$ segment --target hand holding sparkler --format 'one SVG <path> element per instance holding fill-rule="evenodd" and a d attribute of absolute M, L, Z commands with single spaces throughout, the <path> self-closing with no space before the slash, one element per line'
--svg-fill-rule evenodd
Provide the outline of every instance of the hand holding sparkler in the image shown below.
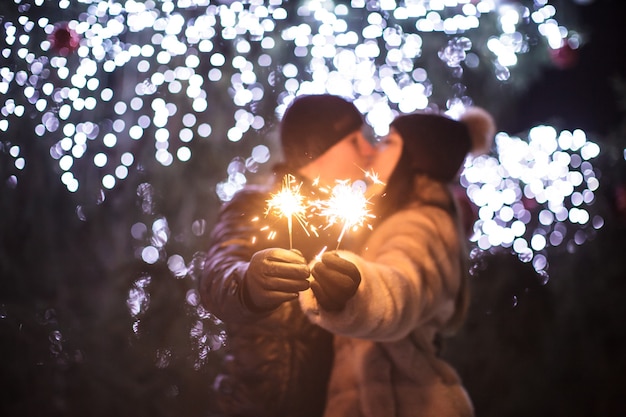
<path fill-rule="evenodd" d="M 297 298 L 299 292 L 309 288 L 308 278 L 311 273 L 304 257 L 296 251 L 278 248 L 271 248 L 258 251 L 252 256 L 246 273 L 244 277 L 243 292 L 244 301 L 251 309 L 262 311 L 269 311 L 274 309 L 284 302 Z"/>
<path fill-rule="evenodd" d="M 351 262 L 342 258 L 334 250 L 323 254 L 319 262 L 315 263 L 311 272 L 314 278 L 310 285 L 312 291 L 321 307 L 328 311 L 338 311 L 343 309 L 350 298 L 354 296 L 361 281 L 361 276 L 357 267 Z"/>

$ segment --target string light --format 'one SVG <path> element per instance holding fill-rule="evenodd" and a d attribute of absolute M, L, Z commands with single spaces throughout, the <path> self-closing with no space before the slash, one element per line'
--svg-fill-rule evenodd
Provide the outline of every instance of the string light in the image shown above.
<path fill-rule="evenodd" d="M 327 92 L 355 98 L 355 102 L 377 134 L 384 134 L 394 114 L 427 108 L 439 86 L 430 78 L 429 63 L 438 59 L 425 53 L 440 42 L 437 54 L 459 79 L 464 67 L 476 67 L 481 60 L 491 65 L 496 82 L 510 80 L 517 55 L 529 52 L 528 33 L 535 33 L 551 45 L 558 45 L 569 32 L 555 20 L 556 8 L 542 1 L 531 9 L 520 2 L 476 1 L 414 2 L 351 2 L 349 6 L 328 0 L 296 2 L 254 0 L 213 3 L 206 0 L 139 2 L 112 2 L 108 0 L 83 0 L 76 5 L 64 4 L 70 21 L 55 23 L 44 17 L 47 3 L 15 1 L 19 19 L 5 22 L 5 33 L 0 45 L 3 61 L 0 65 L 0 131 L 10 138 L 21 125 L 16 119 L 35 116 L 34 135 L 48 139 L 55 160 L 67 156 L 73 160 L 59 173 L 70 192 L 78 191 L 94 170 L 100 175 L 100 184 L 88 184 L 105 189 L 114 188 L 121 179 L 117 174 L 122 154 L 135 151 L 134 141 L 154 141 L 153 159 L 164 166 L 193 159 L 191 142 L 205 137 L 215 142 L 242 140 L 250 130 L 258 130 L 274 122 L 265 118 L 281 115 L 294 94 Z M 483 42 L 472 42 L 466 34 L 484 23 L 495 31 Z M 233 106 L 211 110 L 210 98 L 228 89 Z M 275 101 L 276 115 L 258 113 L 255 109 L 269 100 Z M 231 185 L 222 187 L 221 199 L 228 200 L 241 184 L 235 180 Z M 108 157 L 105 164 L 96 168 L 87 161 L 103 151 Z M 449 98 L 448 109 L 469 102 L 462 94 Z M 77 127 L 85 120 L 95 120 L 89 129 L 65 133 L 68 126 Z M 109 83 L 109 72 L 124 80 L 125 89 Z M 28 164 L 23 156 L 13 161 L 18 171 Z M 69 150 L 58 145 L 63 139 L 74 142 Z M 23 96 L 27 99 L 17 104 L 13 97 Z"/>
<path fill-rule="evenodd" d="M 52 7 L 47 2 L 14 0 L 17 20 L 3 22 L 4 34 L 0 41 L 0 149 L 9 162 L 3 182 L 17 188 L 22 171 L 30 167 L 24 127 L 32 129 L 32 136 L 48 144 L 50 157 L 57 161 L 59 178 L 71 193 L 94 188 L 99 202 L 137 168 L 150 162 L 137 152 L 139 142 L 150 145 L 153 162 L 165 166 L 192 161 L 195 141 L 207 141 L 217 147 L 244 140 L 249 133 L 264 132 L 278 120 L 295 94 L 326 92 L 351 97 L 376 135 L 384 135 L 395 114 L 430 108 L 446 84 L 454 86 L 445 101 L 446 110 L 454 115 L 473 102 L 461 80 L 466 69 L 491 68 L 491 82 L 505 87 L 522 74 L 517 59 L 537 47 L 528 39 L 541 39 L 551 48 L 581 43 L 577 34 L 558 23 L 556 8 L 545 0 L 529 6 L 517 1 L 475 0 L 435 2 L 397 1 L 366 2 L 354 0 L 347 4 L 324 0 L 296 2 L 263 0 L 216 2 L 206 0 L 131 2 L 102 0 L 60 1 Z M 576 148 L 584 132 L 552 134 L 553 127 L 541 126 L 532 129 L 528 142 L 500 133 L 496 156 L 472 160 L 463 177 L 470 199 L 480 206 L 480 219 L 476 225 L 474 240 L 482 250 L 495 246 L 511 247 L 519 253 L 537 254 L 547 247 L 584 241 L 584 235 L 571 236 L 558 227 L 565 222 L 584 231 L 596 222 L 586 206 L 592 203 L 598 183 L 591 161 L 600 149 L 589 141 Z M 247 176 L 272 158 L 269 143 L 255 146 L 248 157 L 235 157 L 228 166 L 228 178 L 215 186 L 220 200 L 227 201 L 248 182 Z M 51 22 L 46 7 L 65 8 L 66 22 Z M 142 256 L 150 263 L 162 258 L 159 246 L 151 245 Z M 450 70 L 442 82 L 432 67 L 442 63 Z M 522 148 L 529 160 L 514 159 Z M 528 208 L 529 203 L 542 208 L 536 213 Z M 122 89 L 113 80 L 124 80 Z M 219 96 L 225 103 L 212 103 Z M 259 111 L 270 105 L 274 111 Z"/>
<path fill-rule="evenodd" d="M 468 197 L 479 209 L 479 217 L 474 226 L 472 240 L 482 250 L 498 247 L 511 248 L 523 261 L 531 262 L 537 271 L 546 271 L 548 266 L 545 254 L 548 248 L 564 245 L 571 251 L 581 244 L 603 224 L 602 218 L 593 215 L 592 207 L 599 184 L 599 180 L 590 161 L 599 155 L 600 147 L 588 138 L 582 130 L 557 132 L 553 126 L 542 125 L 531 128 L 526 139 L 500 132 L 496 137 L 496 156 L 486 155 L 467 159 L 461 177 L 462 186 L 466 187 Z"/>

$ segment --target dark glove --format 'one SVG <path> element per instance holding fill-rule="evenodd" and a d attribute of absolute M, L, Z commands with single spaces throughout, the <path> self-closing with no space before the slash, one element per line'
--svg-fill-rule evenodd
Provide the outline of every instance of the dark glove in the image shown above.
<path fill-rule="evenodd" d="M 320 262 L 316 263 L 312 269 L 312 274 L 315 279 L 311 282 L 310 286 L 320 306 L 324 309 L 330 311 L 337 311 L 343 309 L 346 303 L 356 292 L 361 280 L 361 278 L 358 268 L 352 263 L 342 258 L 335 252 L 332 251 L 323 254 Z"/>
<path fill-rule="evenodd" d="M 296 298 L 299 292 L 309 288 L 309 283 L 307 279 L 310 275 L 310 271 L 305 259 L 299 252 L 280 248 L 271 248 L 258 251 L 252 257 L 244 277 L 243 295 L 244 301 L 249 308 L 261 311 L 268 311 L 276 308 L 284 302 Z"/>

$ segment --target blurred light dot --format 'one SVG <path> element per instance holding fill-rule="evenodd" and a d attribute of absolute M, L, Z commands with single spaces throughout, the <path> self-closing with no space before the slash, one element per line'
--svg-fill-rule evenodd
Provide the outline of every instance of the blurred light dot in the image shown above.
<path fill-rule="evenodd" d="M 109 173 L 102 178 L 102 184 L 105 188 L 110 189 L 114 188 L 116 181 L 115 177 Z"/>
<path fill-rule="evenodd" d="M 151 119 L 147 115 L 143 115 L 139 117 L 137 121 L 139 126 L 145 129 L 149 127 L 151 123 Z"/>
<path fill-rule="evenodd" d="M 85 100 L 85 108 L 88 110 L 92 110 L 96 107 L 97 103 L 97 100 L 93 97 L 87 97 Z"/>
<path fill-rule="evenodd" d="M 531 241 L 531 246 L 534 250 L 539 251 L 543 250 L 544 249 L 546 244 L 546 237 L 540 234 L 536 234 L 532 236 Z"/>
<path fill-rule="evenodd" d="M 597 190 L 599 186 L 599 182 L 597 178 L 593 177 L 587 180 L 587 185 L 589 188 L 589 190 L 593 191 Z"/>
<path fill-rule="evenodd" d="M 199 292 L 194 289 L 190 289 L 192 290 L 187 291 L 185 298 L 188 304 L 192 306 L 198 306 L 200 303 L 200 297 L 198 293 Z"/>
<path fill-rule="evenodd" d="M 199 136 L 203 137 L 207 137 L 211 135 L 212 129 L 210 125 L 206 123 L 202 123 L 202 124 L 198 126 L 198 132 Z"/>
<path fill-rule="evenodd" d="M 226 60 L 224 56 L 225 55 L 223 55 L 219 53 L 216 53 L 211 56 L 210 61 L 211 65 L 218 66 L 223 66 Z"/>
<path fill-rule="evenodd" d="M 92 78 L 88 80 L 87 84 L 87 88 L 92 91 L 96 90 L 98 88 L 99 84 L 99 80 L 96 78 Z"/>
<path fill-rule="evenodd" d="M 558 231 L 555 231 L 550 234 L 549 240 L 551 245 L 555 247 L 560 245 L 563 241 L 564 237 L 562 233 Z"/>
<path fill-rule="evenodd" d="M 240 129 L 236 127 L 233 127 L 228 130 L 227 135 L 228 139 L 232 142 L 237 142 L 242 139 L 243 135 L 243 133 Z"/>
<path fill-rule="evenodd" d="M 120 102 L 122 101 L 118 102 L 114 105 L 114 110 L 116 114 L 121 115 L 125 113 L 127 108 L 127 106 L 125 102 Z"/>
<path fill-rule="evenodd" d="M 218 69 L 214 68 L 209 71 L 208 76 L 209 80 L 213 82 L 219 81 L 222 77 L 222 72 Z"/>
<path fill-rule="evenodd" d="M 164 149 L 158 149 L 155 155 L 155 159 L 164 166 L 170 166 L 173 161 L 173 157 L 171 153 Z"/>
<path fill-rule="evenodd" d="M 169 138 L 169 130 L 168 130 L 164 128 L 159 128 L 155 133 L 155 135 L 154 135 L 157 142 L 164 142 L 168 140 Z"/>
<path fill-rule="evenodd" d="M 578 245 L 582 245 L 587 239 L 586 235 L 585 234 L 582 230 L 578 230 L 575 234 L 574 238 L 574 242 Z"/>
<path fill-rule="evenodd" d="M 187 127 L 191 127 L 195 125 L 196 121 L 196 116 L 193 114 L 189 113 L 184 115 L 182 121 L 183 121 L 183 125 Z"/>
<path fill-rule="evenodd" d="M 125 166 L 121 165 L 121 166 L 116 167 L 115 172 L 115 176 L 120 179 L 125 179 L 128 175 L 128 168 Z"/>
<path fill-rule="evenodd" d="M 202 219 L 198 220 L 195 220 L 192 225 L 192 232 L 195 236 L 199 236 L 203 235 L 206 229 L 206 221 Z"/>
<path fill-rule="evenodd" d="M 130 108 L 136 111 L 141 109 L 143 105 L 143 101 L 142 99 L 138 97 L 134 97 L 130 102 Z"/>
<path fill-rule="evenodd" d="M 594 229 L 599 229 L 603 227 L 604 225 L 604 220 L 601 216 L 597 215 L 593 217 L 592 221 L 592 225 Z"/>
<path fill-rule="evenodd" d="M 179 160 L 184 162 L 188 161 L 191 157 L 191 151 L 189 148 L 184 146 L 185 147 L 180 147 L 177 151 L 177 156 Z"/>
<path fill-rule="evenodd" d="M 554 220 L 554 216 L 552 212 L 548 210 L 542 210 L 539 214 L 539 222 L 544 225 L 548 226 L 548 225 L 552 224 L 553 220 Z"/>
<path fill-rule="evenodd" d="M 140 72 L 146 72 L 150 69 L 150 65 L 149 61 L 145 60 L 142 60 L 137 63 L 137 70 Z"/>
<path fill-rule="evenodd" d="M 134 161 L 134 158 L 132 153 L 126 152 L 121 156 L 120 160 L 123 165 L 128 166 L 132 165 Z"/>
<path fill-rule="evenodd" d="M 143 249 L 141 254 L 143 261 L 149 264 L 153 264 L 157 262 L 159 258 L 159 253 L 158 249 L 153 246 L 148 246 Z"/>
<path fill-rule="evenodd" d="M 270 152 L 268 147 L 264 145 L 258 145 L 253 148 L 251 155 L 254 160 L 259 163 L 264 163 L 268 161 L 270 157 Z"/>
<path fill-rule="evenodd" d="M 106 165 L 107 161 L 107 155 L 103 153 L 99 153 L 94 156 L 94 165 L 96 165 L 98 167 L 103 167 Z"/>
<path fill-rule="evenodd" d="M 548 266 L 547 259 L 543 254 L 539 254 L 537 255 L 536 255 L 532 262 L 533 266 L 537 272 L 545 269 Z"/>
<path fill-rule="evenodd" d="M 147 226 L 143 223 L 138 222 L 138 223 L 133 224 L 131 227 L 131 233 L 132 237 L 138 240 L 141 240 L 146 238 L 147 234 Z"/>
<path fill-rule="evenodd" d="M 182 142 L 190 142 L 193 138 L 193 132 L 191 129 L 185 128 L 179 132 L 179 137 Z"/>
<path fill-rule="evenodd" d="M 187 266 L 186 268 L 185 262 L 182 256 L 178 255 L 173 255 L 168 258 L 167 264 L 169 269 L 174 275 L 178 277 L 182 277 L 186 275 L 187 271 Z"/>
<path fill-rule="evenodd" d="M 206 111 L 208 107 L 208 103 L 205 99 L 201 98 L 197 98 L 193 100 L 192 106 L 193 110 L 199 113 Z"/>
<path fill-rule="evenodd" d="M 77 158 L 81 158 L 84 154 L 86 150 L 86 145 L 84 144 L 76 144 L 76 145 L 72 147 L 71 152 L 73 157 L 79 159 Z"/>
<path fill-rule="evenodd" d="M 102 142 L 107 148 L 111 148 L 114 147 L 117 143 L 117 136 L 116 136 L 112 133 L 108 133 L 102 138 Z"/>
<path fill-rule="evenodd" d="M 293 78 L 297 76 L 298 74 L 298 70 L 296 66 L 292 64 L 287 64 L 283 66 L 282 71 L 285 76 L 289 78 Z"/>
<path fill-rule="evenodd" d="M 59 159 L 59 166 L 62 170 L 67 171 L 72 167 L 74 160 L 70 155 L 65 155 Z"/>
<path fill-rule="evenodd" d="M 188 55 L 185 60 L 185 65 L 190 68 L 195 68 L 200 64 L 200 60 L 197 55 Z"/>
<path fill-rule="evenodd" d="M 175 94 L 180 93 L 182 90 L 182 85 L 177 79 L 169 84 L 168 89 L 170 93 Z"/>
<path fill-rule="evenodd" d="M 129 136 L 133 139 L 137 140 L 141 138 L 143 135 L 143 130 L 140 126 L 134 125 L 136 126 L 132 126 L 129 130 Z"/>

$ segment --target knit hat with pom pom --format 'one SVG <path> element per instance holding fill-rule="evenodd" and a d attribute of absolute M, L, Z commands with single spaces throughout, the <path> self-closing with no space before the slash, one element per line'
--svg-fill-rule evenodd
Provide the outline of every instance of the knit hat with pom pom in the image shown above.
<path fill-rule="evenodd" d="M 409 154 L 413 170 L 427 175 L 442 182 L 448 182 L 454 179 L 459 172 L 468 153 L 476 155 L 489 151 L 495 134 L 495 124 L 491 115 L 484 109 L 477 107 L 469 107 L 458 121 L 441 114 L 427 113 L 417 113 L 398 116 L 391 125 L 403 139 L 403 151 Z"/>

